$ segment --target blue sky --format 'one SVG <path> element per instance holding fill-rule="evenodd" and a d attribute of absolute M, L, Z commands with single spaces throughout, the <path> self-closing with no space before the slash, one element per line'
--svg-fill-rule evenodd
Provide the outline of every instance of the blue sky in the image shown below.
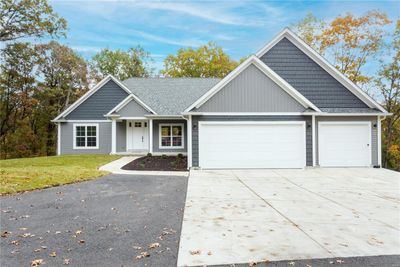
<path fill-rule="evenodd" d="M 329 21 L 338 15 L 350 12 L 358 16 L 369 10 L 378 9 L 387 13 L 392 20 L 398 19 L 400 15 L 400 1 L 257 1 L 253 0 L 213 1 L 171 1 L 167 2 L 157 1 L 94 1 L 90 0 L 82 1 L 71 0 L 67 1 L 50 0 L 51 4 L 57 13 L 67 19 L 69 28 L 67 38 L 58 41 L 67 44 L 83 56 L 88 59 L 103 48 L 118 49 L 126 49 L 133 46 L 140 45 L 150 52 L 154 60 L 154 67 L 158 70 L 162 69 L 162 62 L 166 55 L 176 52 L 181 47 L 196 47 L 212 40 L 224 48 L 229 55 L 236 60 L 255 52 L 270 40 L 281 30 L 285 27 L 290 26 L 311 11 L 318 17 Z M 371 62 L 370 67 L 371 71 L 375 70 L 377 63 Z"/>

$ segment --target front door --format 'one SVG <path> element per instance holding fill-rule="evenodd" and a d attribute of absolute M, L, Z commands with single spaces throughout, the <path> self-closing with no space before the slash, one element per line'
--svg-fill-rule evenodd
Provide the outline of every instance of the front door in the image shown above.
<path fill-rule="evenodd" d="M 139 151 L 148 150 L 148 122 L 146 121 L 127 121 L 127 151 Z"/>

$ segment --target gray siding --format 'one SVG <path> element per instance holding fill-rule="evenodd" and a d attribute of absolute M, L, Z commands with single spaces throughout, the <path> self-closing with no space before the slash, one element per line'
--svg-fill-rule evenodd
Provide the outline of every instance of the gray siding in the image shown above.
<path fill-rule="evenodd" d="M 74 119 L 79 120 L 98 120 L 105 119 L 104 115 L 106 114 L 113 108 L 129 95 L 113 81 L 109 81 L 99 89 L 92 95 L 82 103 L 74 110 L 65 117 L 70 120 Z"/>
<path fill-rule="evenodd" d="M 198 109 L 197 111 L 212 112 L 302 112 L 305 108 L 254 65 L 250 65 L 242 72 L 225 86 Z"/>
<path fill-rule="evenodd" d="M 349 116 L 343 117 L 335 116 L 329 117 L 323 116 L 325 117 L 316 117 L 316 125 L 317 123 L 316 132 L 316 148 L 317 146 L 316 164 L 319 165 L 319 161 L 318 156 L 319 156 L 318 147 L 318 122 L 323 121 L 370 121 L 371 123 L 371 141 L 372 165 L 378 165 L 378 134 L 377 127 L 373 127 L 375 126 L 373 125 L 377 123 L 377 117 L 373 116 L 369 117 L 363 117 Z"/>
<path fill-rule="evenodd" d="M 201 121 L 306 121 L 306 166 L 312 166 L 312 128 L 307 126 L 311 124 L 311 116 L 192 116 L 192 124 L 193 128 L 192 133 L 192 165 L 197 168 L 199 164 L 199 145 L 198 122 Z"/>
<path fill-rule="evenodd" d="M 116 151 L 119 152 L 126 152 L 126 121 L 124 120 L 125 121 L 117 122 L 116 127 L 116 134 L 117 138 L 116 145 Z"/>
<path fill-rule="evenodd" d="M 109 154 L 111 151 L 111 123 L 107 122 L 98 122 L 99 132 L 99 149 L 73 149 L 73 124 L 75 123 L 69 122 L 61 123 L 61 154 Z"/>
<path fill-rule="evenodd" d="M 319 108 L 368 108 L 368 106 L 341 84 L 321 67 L 310 58 L 287 39 L 285 37 L 279 42 L 264 55 L 260 59 L 265 63 L 279 75 Z"/>
<path fill-rule="evenodd" d="M 182 153 L 187 152 L 187 124 L 186 120 L 153 120 L 153 152 L 157 152 L 159 153 L 166 152 L 170 153 L 171 152 Z M 173 123 L 183 123 L 184 125 L 184 130 L 183 128 L 184 134 L 184 148 L 182 149 L 160 149 L 159 146 L 159 125 L 166 123 L 164 124 Z"/>
<path fill-rule="evenodd" d="M 117 114 L 118 114 L 122 117 L 143 117 L 144 115 L 148 115 L 152 113 L 150 112 L 149 112 L 139 104 L 133 99 L 129 102 L 129 103 L 120 110 L 119 110 Z"/>

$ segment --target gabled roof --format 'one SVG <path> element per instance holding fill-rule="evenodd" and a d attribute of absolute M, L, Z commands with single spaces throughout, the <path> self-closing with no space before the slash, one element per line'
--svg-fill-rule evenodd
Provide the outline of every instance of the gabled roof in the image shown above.
<path fill-rule="evenodd" d="M 154 111 L 140 100 L 140 99 L 133 94 L 130 94 L 122 101 L 105 115 L 105 117 L 112 117 L 113 115 L 113 113 L 117 113 L 119 111 L 129 103 L 132 101 L 135 101 L 140 105 L 146 110 L 156 115 L 157 113 Z"/>
<path fill-rule="evenodd" d="M 144 102 L 150 106 L 158 115 L 180 115 L 184 110 L 187 107 L 195 101 L 202 95 L 212 88 L 221 79 L 215 78 L 131 78 L 122 82 L 128 89 Z"/>
<path fill-rule="evenodd" d="M 262 71 L 266 75 L 277 84 L 291 96 L 306 108 L 311 108 L 319 113 L 321 111 L 312 103 L 302 95 L 288 83 L 279 76 L 259 59 L 255 56 L 251 56 L 243 62 L 234 70 L 224 78 L 220 81 L 212 88 L 198 99 L 191 105 L 187 108 L 186 108 L 185 112 L 190 112 L 194 108 L 198 108 L 206 102 L 220 90 L 231 81 L 236 77 L 243 71 L 252 64 Z"/>
<path fill-rule="evenodd" d="M 286 28 L 275 37 L 275 38 L 256 53 L 256 56 L 260 58 L 265 54 L 279 42 L 284 38 L 288 39 L 292 43 L 320 66 L 340 83 L 351 92 L 366 104 L 368 107 L 377 109 L 382 112 L 387 113 L 387 111 L 373 99 L 350 80 L 336 68 L 329 63 L 325 58 L 320 55 L 313 49 L 288 28 Z"/>
<path fill-rule="evenodd" d="M 91 96 L 102 87 L 109 81 L 111 80 L 114 82 L 130 95 L 140 104 L 146 109 L 150 111 L 155 114 L 153 110 L 150 108 L 133 94 L 128 88 L 117 79 L 111 75 L 107 75 L 106 77 L 101 80 L 98 84 L 88 91 L 76 101 L 66 109 L 57 116 L 53 121 L 57 121 L 65 117 L 69 114 L 75 109 L 82 103 Z"/>

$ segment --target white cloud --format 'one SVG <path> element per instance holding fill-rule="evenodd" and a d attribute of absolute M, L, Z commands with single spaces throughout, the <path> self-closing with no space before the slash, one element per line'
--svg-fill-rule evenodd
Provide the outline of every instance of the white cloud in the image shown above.
<path fill-rule="evenodd" d="M 72 49 L 78 52 L 85 53 L 95 53 L 100 52 L 102 48 L 93 46 L 74 45 L 70 46 Z"/>

